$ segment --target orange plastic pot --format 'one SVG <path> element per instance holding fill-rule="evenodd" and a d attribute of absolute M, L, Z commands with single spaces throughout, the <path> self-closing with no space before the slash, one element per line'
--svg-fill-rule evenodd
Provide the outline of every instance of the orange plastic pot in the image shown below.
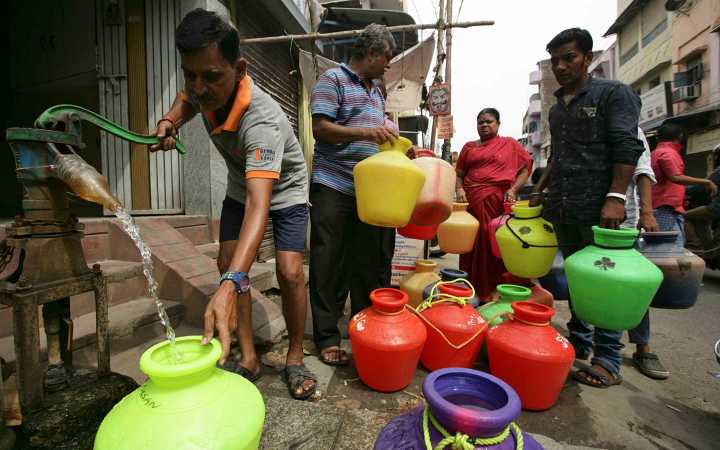
<path fill-rule="evenodd" d="M 536 410 L 544 410 L 553 406 L 556 402 L 575 358 L 573 346 L 549 324 L 555 310 L 547 306 L 528 302 L 513 302 L 512 306 L 514 318 L 490 329 L 487 336 L 487 349 L 491 373 L 506 382 L 515 389 L 520 397 L 523 409 Z"/>
<path fill-rule="evenodd" d="M 382 288 L 371 292 L 370 297 L 372 306 L 361 311 L 352 318 L 348 326 L 350 339 L 356 367 L 360 380 L 370 388 L 382 392 L 393 392 L 401 390 L 411 383 L 427 337 L 426 328 L 422 321 L 405 307 L 408 301 L 407 295 L 398 289 Z"/>
<path fill-rule="evenodd" d="M 420 359 L 422 365 L 431 371 L 449 367 L 458 367 L 471 368 L 474 364 L 481 347 L 488 325 L 469 303 L 463 305 L 450 301 L 436 301 L 419 313 L 427 325 L 428 338 Z M 472 291 L 469 291 L 468 295 L 472 295 Z"/>

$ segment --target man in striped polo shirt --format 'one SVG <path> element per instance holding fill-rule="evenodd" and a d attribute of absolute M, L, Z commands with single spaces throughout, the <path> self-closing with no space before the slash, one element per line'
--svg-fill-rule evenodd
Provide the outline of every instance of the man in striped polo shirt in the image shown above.
<path fill-rule="evenodd" d="M 385 126 L 385 101 L 378 85 L 392 57 L 395 41 L 385 26 L 372 24 L 367 26 L 355 45 L 349 62 L 322 74 L 312 91 L 311 110 L 313 117 L 313 134 L 316 140 L 313 162 L 312 184 L 310 189 L 311 215 L 310 299 L 313 317 L 314 339 L 324 363 L 332 365 L 348 364 L 348 355 L 340 348 L 341 336 L 337 322 L 343 314 L 348 288 L 350 292 L 352 315 L 370 305 L 369 294 L 375 288 L 389 285 L 388 271 L 380 267 L 389 264 L 382 251 L 385 235 L 395 231 L 362 223 L 358 218 L 353 178 L 353 169 L 357 163 L 378 152 L 378 145 L 396 139 L 397 131 Z"/>

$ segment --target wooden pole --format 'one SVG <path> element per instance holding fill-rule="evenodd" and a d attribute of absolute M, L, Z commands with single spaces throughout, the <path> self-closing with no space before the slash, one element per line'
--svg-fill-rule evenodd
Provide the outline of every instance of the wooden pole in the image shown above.
<path fill-rule="evenodd" d="M 351 30 L 327 33 L 321 33 L 315 32 L 303 34 L 240 39 L 240 45 L 263 44 L 267 44 L 282 43 L 291 41 L 308 40 L 326 40 L 347 37 L 358 36 L 362 34 L 363 30 L 360 29 L 356 30 Z M 451 26 L 453 28 L 468 28 L 480 26 L 489 26 L 494 25 L 494 21 L 480 21 L 458 22 L 451 25 L 445 24 L 444 19 L 434 24 L 421 24 L 390 26 L 386 29 L 391 32 L 414 31 L 428 29 L 436 29 L 440 32 Z M 444 9 L 442 13 L 444 17 Z"/>
<path fill-rule="evenodd" d="M 445 81 L 449 86 L 451 83 L 451 66 L 452 44 L 452 26 L 453 4 L 452 0 L 447 0 L 447 10 L 446 14 L 447 20 L 447 26 L 445 30 L 445 55 L 446 53 L 445 62 Z M 446 161 L 451 162 L 451 137 L 444 140 L 441 157 Z M 451 88 L 451 97 L 452 95 L 452 86 Z"/>
<path fill-rule="evenodd" d="M 309 19 L 312 33 L 316 31 L 315 20 L 315 5 L 313 0 L 309 0 L 307 4 L 309 12 Z M 319 70 L 316 55 L 315 43 L 315 39 L 311 39 L 310 43 L 312 55 L 315 79 L 319 79 Z"/>
<path fill-rule="evenodd" d="M 443 45 L 443 39 L 442 30 L 446 27 L 445 18 L 445 5 L 444 0 L 439 0 L 439 18 L 437 26 L 438 35 L 437 46 L 436 65 L 434 69 L 435 74 L 434 76 L 433 83 L 437 83 L 442 82 L 442 77 L 440 76 L 440 72 L 445 55 Z M 430 148 L 434 154 L 435 151 L 437 130 L 438 124 L 438 118 L 436 115 L 433 119 L 431 134 Z"/>

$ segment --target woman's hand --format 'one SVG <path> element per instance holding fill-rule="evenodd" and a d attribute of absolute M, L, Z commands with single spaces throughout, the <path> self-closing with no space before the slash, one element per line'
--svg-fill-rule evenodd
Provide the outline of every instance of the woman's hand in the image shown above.
<path fill-rule="evenodd" d="M 466 194 L 463 188 L 457 188 L 456 191 L 456 202 L 461 203 L 467 203 L 467 199 Z"/>
<path fill-rule="evenodd" d="M 509 190 L 505 192 L 504 197 L 504 201 L 513 203 L 517 201 L 517 193 L 515 189 L 514 188 L 510 188 Z"/>

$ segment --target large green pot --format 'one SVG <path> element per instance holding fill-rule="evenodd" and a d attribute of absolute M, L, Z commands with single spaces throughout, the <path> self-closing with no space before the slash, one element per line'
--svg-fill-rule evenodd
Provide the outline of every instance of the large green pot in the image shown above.
<path fill-rule="evenodd" d="M 638 230 L 625 228 L 617 230 L 607 229 L 593 226 L 595 245 L 591 245 L 572 255 L 565 262 L 565 268 L 570 294 L 572 309 L 579 318 L 598 327 L 611 330 L 625 330 L 632 329 L 640 323 L 663 279 L 661 270 L 634 248 L 635 241 L 638 235 Z"/>
<path fill-rule="evenodd" d="M 243 377 L 217 368 L 216 364 L 222 354 L 220 344 L 214 339 L 210 345 L 201 345 L 201 336 L 186 336 L 177 339 L 177 347 L 182 356 L 182 361 L 175 363 L 171 357 L 169 341 L 160 342 L 149 349 L 141 356 L 140 369 L 151 378 L 116 405 L 104 419 L 96 436 L 94 450 L 253 450 L 258 448 L 265 416 L 265 406 L 260 393 L 254 385 Z"/>

